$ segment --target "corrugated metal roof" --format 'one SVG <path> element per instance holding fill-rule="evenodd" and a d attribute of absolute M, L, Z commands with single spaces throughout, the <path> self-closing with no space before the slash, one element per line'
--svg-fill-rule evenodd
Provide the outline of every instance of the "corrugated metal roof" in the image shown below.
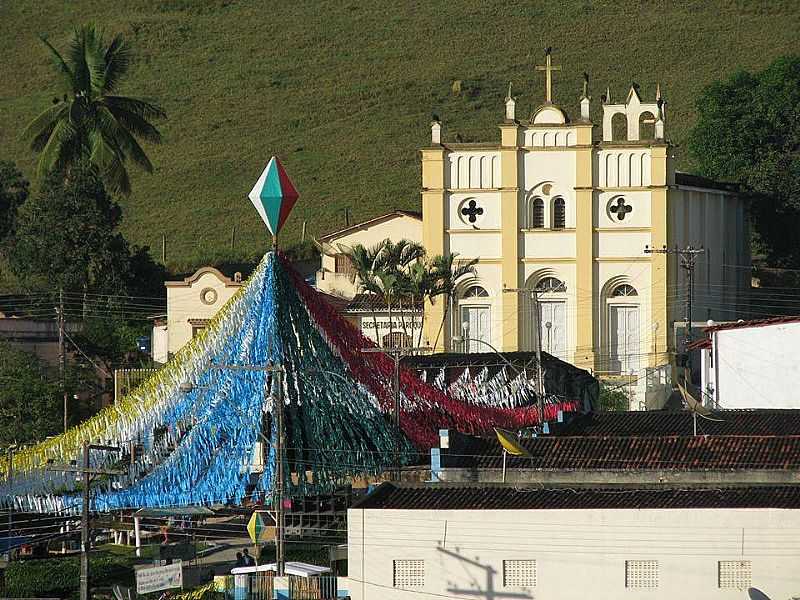
<path fill-rule="evenodd" d="M 693 508 L 769 508 L 800 509 L 800 486 L 764 486 L 697 488 L 686 489 L 670 488 L 636 489 L 604 488 L 574 489 L 568 488 L 546 489 L 497 484 L 401 484 L 386 482 L 353 507 L 359 509 L 472 510 L 499 510 L 522 509 L 537 510 L 560 509 L 640 509 Z"/>
<path fill-rule="evenodd" d="M 388 306 L 383 295 L 368 293 L 359 293 L 354 296 L 347 306 L 347 312 L 363 312 L 382 311 L 388 311 Z M 411 307 L 409 301 L 404 301 L 402 308 L 398 302 L 393 303 L 393 311 L 400 312 L 411 312 Z M 421 311 L 423 306 L 422 301 L 417 301 L 414 306 L 417 310 Z"/>

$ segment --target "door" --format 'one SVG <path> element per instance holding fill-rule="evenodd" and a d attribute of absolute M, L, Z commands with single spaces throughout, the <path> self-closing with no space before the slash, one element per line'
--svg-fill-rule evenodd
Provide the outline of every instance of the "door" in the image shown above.
<path fill-rule="evenodd" d="M 610 308 L 610 322 L 611 346 L 610 350 L 611 370 L 624 374 L 638 371 L 639 333 L 638 306 L 611 306 Z"/>
<path fill-rule="evenodd" d="M 491 343 L 490 326 L 490 307 L 485 305 L 480 306 L 461 306 L 462 327 L 464 328 L 465 351 L 471 353 L 487 352 L 491 350 L 490 346 L 486 345 Z"/>
<path fill-rule="evenodd" d="M 544 301 L 539 304 L 541 325 L 540 329 L 542 337 L 542 350 L 563 360 L 566 356 L 566 313 L 565 309 L 566 303 L 563 301 Z"/>

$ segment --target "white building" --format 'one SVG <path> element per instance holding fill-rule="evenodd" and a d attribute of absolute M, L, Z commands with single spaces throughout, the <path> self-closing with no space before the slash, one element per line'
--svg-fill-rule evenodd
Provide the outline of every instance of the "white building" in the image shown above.
<path fill-rule="evenodd" d="M 800 317 L 780 317 L 764 320 L 743 321 L 712 326 L 705 329 L 708 338 L 694 344 L 701 349 L 701 386 L 704 404 L 728 409 L 743 408 L 800 408 L 800 369 L 797 364 L 800 353 Z"/>
<path fill-rule="evenodd" d="M 800 528 L 800 487 L 754 487 L 719 489 L 663 489 L 638 490 L 525 488 L 492 484 L 434 485 L 384 483 L 348 513 L 348 556 L 349 590 L 353 600 L 431 600 L 444 598 L 568 600 L 677 599 L 693 600 L 747 598 L 747 588 L 756 587 L 774 600 L 800 597 L 800 548 L 794 541 Z"/>

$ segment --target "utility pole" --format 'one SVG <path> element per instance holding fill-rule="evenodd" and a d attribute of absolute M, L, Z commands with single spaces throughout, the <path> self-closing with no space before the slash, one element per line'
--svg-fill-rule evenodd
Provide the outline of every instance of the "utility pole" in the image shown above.
<path fill-rule="evenodd" d="M 275 509 L 276 535 L 276 570 L 277 576 L 283 576 L 285 572 L 285 538 L 284 481 L 285 477 L 284 468 L 285 441 L 284 432 L 284 407 L 283 386 L 284 366 L 271 364 L 263 365 L 236 365 L 232 364 L 216 365 L 212 364 L 210 368 L 220 370 L 245 371 L 261 371 L 275 374 L 278 389 L 275 401 L 275 416 L 278 432 L 275 446 L 276 454 L 276 474 L 275 495 L 273 502 Z M 270 392 L 270 386 L 265 384 L 265 401 Z M 263 460 L 265 466 L 267 461 Z M 265 448 L 264 452 L 268 456 Z"/>
<path fill-rule="evenodd" d="M 115 446 L 97 445 L 84 441 L 82 451 L 83 458 L 81 467 L 75 467 L 70 465 L 50 466 L 48 470 L 63 472 L 72 472 L 82 475 L 82 503 L 81 526 L 80 592 L 80 600 L 89 600 L 90 582 L 89 556 L 90 550 L 90 529 L 89 525 L 90 501 L 90 487 L 93 476 L 100 475 L 118 475 L 124 473 L 120 471 L 90 468 L 90 450 L 96 450 L 108 452 L 120 452 L 120 448 Z"/>
<path fill-rule="evenodd" d="M 685 306 L 684 352 L 686 357 L 685 370 L 685 379 L 688 384 L 690 379 L 691 369 L 691 361 L 688 347 L 692 340 L 692 334 L 691 330 L 694 286 L 694 272 L 697 256 L 705 252 L 704 248 L 695 248 L 690 245 L 682 249 L 676 248 L 669 248 L 665 245 L 660 249 L 656 249 L 646 246 L 644 252 L 647 254 L 655 254 L 678 255 L 680 258 L 680 266 L 686 271 L 687 277 L 687 294 Z"/>
<path fill-rule="evenodd" d="M 63 424 L 64 432 L 68 431 L 68 398 L 66 388 L 66 371 L 65 334 L 65 320 L 63 294 L 63 287 L 59 291 L 59 306 L 57 310 L 58 318 L 59 342 L 59 360 L 60 378 L 63 397 Z"/>
<path fill-rule="evenodd" d="M 393 379 L 392 383 L 393 389 L 393 422 L 397 430 L 398 434 L 395 439 L 394 471 L 391 478 L 396 481 L 400 479 L 399 435 L 400 427 L 400 406 L 401 402 L 400 381 L 400 368 L 402 357 L 421 351 L 430 351 L 431 347 L 372 347 L 370 348 L 362 348 L 360 352 L 367 353 L 383 353 L 391 356 L 394 362 Z"/>
<path fill-rule="evenodd" d="M 545 390 L 543 377 L 541 333 L 541 320 L 539 312 L 538 289 L 534 288 L 504 288 L 502 292 L 507 293 L 528 294 L 532 303 L 534 324 L 535 348 L 537 368 L 536 389 L 538 411 L 540 423 L 540 427 L 543 427 L 545 419 L 544 412 L 544 400 Z M 549 53 L 548 55 L 548 65 L 549 63 Z"/>

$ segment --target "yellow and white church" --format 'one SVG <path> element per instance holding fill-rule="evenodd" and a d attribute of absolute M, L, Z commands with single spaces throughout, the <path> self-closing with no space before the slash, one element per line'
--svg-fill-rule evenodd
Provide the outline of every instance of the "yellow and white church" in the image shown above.
<path fill-rule="evenodd" d="M 591 119 L 592 103 L 585 80 L 578 119 L 571 119 L 553 99 L 551 55 L 546 52 L 544 101 L 527 120 L 517 118 L 517 100 L 509 93 L 505 102 L 505 118 L 499 125 L 499 141 L 484 143 L 452 143 L 444 141 L 441 122 L 431 123 L 431 145 L 421 149 L 423 226 L 421 239 L 429 254 L 458 253 L 461 258 L 478 258 L 475 277 L 461 283 L 448 311 L 447 326 L 437 348 L 478 352 L 532 350 L 535 342 L 532 290 L 538 290 L 543 350 L 599 374 L 623 374 L 643 381 L 646 371 L 669 363 L 675 348 L 676 322 L 682 322 L 687 278 L 675 255 L 645 253 L 645 248 L 703 247 L 695 271 L 695 319 L 731 318 L 749 282 L 749 234 L 744 202 L 733 187 L 675 171 L 673 149 L 666 136 L 666 107 L 657 88 L 653 102 L 645 101 L 633 85 L 622 103 L 612 103 L 609 92 L 601 101 L 602 120 L 597 133 Z M 433 341 L 445 308 L 442 302 L 426 306 L 427 339 Z"/>

